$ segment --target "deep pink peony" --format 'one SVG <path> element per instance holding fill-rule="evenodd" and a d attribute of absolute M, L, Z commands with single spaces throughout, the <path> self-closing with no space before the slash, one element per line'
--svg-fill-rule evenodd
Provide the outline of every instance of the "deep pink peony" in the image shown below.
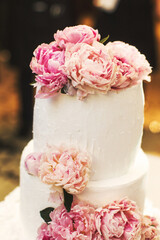
<path fill-rule="evenodd" d="M 60 49 L 57 45 L 55 41 L 49 44 L 40 44 L 34 52 L 34 56 L 31 61 L 30 66 L 33 72 L 33 73 L 37 74 L 35 79 L 37 83 L 36 85 L 38 89 L 36 97 L 42 98 L 49 97 L 58 92 L 67 82 L 67 76 L 63 73 L 61 68 L 64 64 L 65 58 L 64 54 L 64 50 Z"/>
<path fill-rule="evenodd" d="M 77 44 L 73 46 L 69 46 L 66 48 L 65 59 L 65 70 L 66 74 L 71 81 L 73 86 L 78 89 L 77 95 L 81 98 L 88 95 L 95 93 L 96 90 L 103 93 L 107 93 L 110 89 L 113 82 L 115 81 L 116 65 L 112 60 L 110 56 L 107 51 L 106 47 L 102 44 L 98 42 L 94 42 L 92 46 L 84 43 L 80 44 Z"/>
<path fill-rule="evenodd" d="M 68 27 L 67 27 L 63 30 L 58 30 L 57 33 L 54 34 L 54 37 L 58 45 L 63 48 L 66 48 L 66 46 L 69 42 L 69 44 L 84 43 L 91 44 L 95 41 L 99 41 L 100 39 L 100 35 L 98 32 L 98 30 L 94 30 L 94 29 L 88 26 L 84 25 L 76 25 L 78 26 Z"/>
<path fill-rule="evenodd" d="M 51 221 L 49 225 L 45 224 L 42 224 L 38 231 L 38 240 L 42 240 L 46 239 L 43 237 L 51 237 L 48 239 L 55 240 L 91 240 L 92 238 L 92 234 L 95 230 L 94 215 L 95 212 L 93 208 L 88 205 L 85 205 L 81 204 L 72 207 L 70 212 L 67 212 L 64 206 L 62 205 L 53 211 L 50 215 Z"/>
<path fill-rule="evenodd" d="M 41 161 L 39 169 L 39 176 L 41 180 L 45 183 L 50 184 L 52 184 L 56 186 L 62 187 L 68 192 L 72 194 L 77 194 L 83 191 L 86 186 L 89 179 L 90 165 L 90 159 L 88 155 L 86 153 L 80 152 L 72 148 L 72 149 L 55 148 L 55 147 L 49 150 L 41 159 Z"/>
<path fill-rule="evenodd" d="M 117 66 L 116 77 L 115 81 L 116 82 L 112 83 L 112 88 L 116 89 L 117 88 L 123 88 L 131 86 L 136 84 L 143 80 L 150 80 L 150 77 L 148 76 L 151 72 L 151 68 L 149 64 L 144 55 L 140 53 L 136 47 L 130 45 L 120 41 L 117 41 L 113 42 L 109 42 L 106 46 L 107 49 L 110 55 Z"/>
<path fill-rule="evenodd" d="M 141 236 L 141 240 L 160 240 L 160 227 L 157 221 L 154 217 L 146 216 L 145 215 L 142 219 L 142 225 Z"/>
<path fill-rule="evenodd" d="M 40 164 L 40 160 L 42 156 L 42 154 L 40 153 L 35 153 L 37 152 L 33 153 L 32 153 L 28 155 L 27 156 L 25 159 L 25 167 L 28 173 L 32 175 L 38 176 L 38 172 Z"/>
<path fill-rule="evenodd" d="M 135 203 L 127 199 L 124 199 L 120 201 L 114 201 L 114 202 L 96 210 L 96 227 L 99 234 L 103 236 L 104 240 L 116 239 L 131 240 L 135 240 L 139 239 L 141 232 L 141 216 L 137 209 Z"/>

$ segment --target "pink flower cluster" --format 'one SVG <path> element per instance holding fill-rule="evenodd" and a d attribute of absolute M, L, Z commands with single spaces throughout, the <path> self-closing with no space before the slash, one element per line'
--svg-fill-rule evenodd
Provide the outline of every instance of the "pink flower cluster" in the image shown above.
<path fill-rule="evenodd" d="M 42 98 L 49 97 L 60 91 L 63 87 L 67 88 L 66 93 L 69 95 L 77 94 L 80 99 L 96 92 L 100 92 L 105 94 L 112 89 L 119 89 L 128 87 L 137 84 L 143 80 L 149 80 L 149 75 L 151 72 L 151 68 L 144 55 L 143 55 L 134 47 L 119 41 L 110 42 L 104 46 L 100 41 L 100 36 L 97 30 L 85 25 L 77 25 L 79 26 L 67 27 L 62 31 L 58 31 L 54 35 L 55 41 L 49 44 L 41 44 L 34 52 L 34 56 L 32 59 L 30 66 L 32 70 L 36 75 L 37 96 Z"/>
<path fill-rule="evenodd" d="M 103 237 L 102 239 L 108 240 L 109 239 L 122 239 L 129 240 L 138 239 L 141 233 L 141 215 L 137 209 L 137 208 L 134 202 L 130 201 L 127 200 L 129 199 L 123 199 L 120 201 L 115 201 L 112 203 L 107 205 L 103 208 L 98 209 L 96 212 L 96 225 L 99 235 Z"/>
<path fill-rule="evenodd" d="M 62 205 L 50 213 L 51 222 L 48 225 L 44 223 L 39 229 L 38 232 L 38 240 L 43 240 L 47 239 L 46 237 L 51 240 L 56 240 L 54 239 L 61 240 L 87 240 L 92 239 L 92 232 L 94 232 L 96 228 L 95 227 L 95 219 L 94 221 L 95 210 L 92 206 L 80 204 L 76 205 L 73 205 L 70 211 L 71 212 L 67 212 L 64 206 Z"/>
<path fill-rule="evenodd" d="M 62 205 L 53 211 L 50 215 L 51 220 L 48 225 L 44 223 L 38 230 L 38 240 L 57 240 L 55 239 L 62 240 L 119 240 L 117 239 L 124 240 L 158 240 L 158 225 L 155 219 L 148 217 L 143 217 L 140 212 L 139 212 L 135 203 L 125 198 L 119 201 L 115 201 L 109 204 L 102 208 L 98 209 L 90 205 L 88 205 L 82 202 L 77 203 L 73 202 L 70 212 L 67 212 L 64 206 Z"/>
<path fill-rule="evenodd" d="M 91 161 L 87 153 L 78 151 L 73 148 L 69 149 L 52 147 L 48 149 L 47 153 L 33 153 L 28 155 L 25 160 L 25 167 L 28 173 L 40 177 L 41 181 L 47 184 L 53 185 L 57 187 L 61 187 L 65 189 L 68 193 L 73 194 L 77 194 L 83 191 L 86 186 L 89 179 L 89 176 Z"/>
<path fill-rule="evenodd" d="M 145 239 L 154 240 L 160 240 L 160 227 L 157 221 L 154 217 L 146 216 L 144 216 L 142 220 L 142 227 L 141 240 L 147 240 Z"/>

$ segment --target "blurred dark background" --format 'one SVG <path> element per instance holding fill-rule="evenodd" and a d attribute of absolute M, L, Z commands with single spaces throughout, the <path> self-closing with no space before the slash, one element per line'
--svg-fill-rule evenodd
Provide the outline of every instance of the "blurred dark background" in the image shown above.
<path fill-rule="evenodd" d="M 21 152 L 23 148 L 32 137 L 32 125 L 34 97 L 33 88 L 30 84 L 35 80 L 29 66 L 34 49 L 43 42 L 50 43 L 53 39 L 53 35 L 58 29 L 62 29 L 68 26 L 79 24 L 86 24 L 98 29 L 103 38 L 109 34 L 109 41 L 121 40 L 136 46 L 147 58 L 153 68 L 152 79 L 152 83 L 144 83 L 144 88 L 146 101 L 145 108 L 145 114 L 144 131 L 142 147 L 145 152 L 160 155 L 160 73 L 159 69 L 160 61 L 160 0 L 53 0 L 1 0 L 0 3 L 0 98 L 0 200 L 16 186 L 19 184 L 19 164 Z"/>

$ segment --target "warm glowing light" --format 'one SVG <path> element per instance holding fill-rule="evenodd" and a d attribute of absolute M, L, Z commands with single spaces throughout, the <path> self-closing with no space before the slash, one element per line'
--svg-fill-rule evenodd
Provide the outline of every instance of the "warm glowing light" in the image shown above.
<path fill-rule="evenodd" d="M 159 133 L 160 131 L 160 122 L 159 122 L 155 120 L 155 121 L 150 122 L 149 127 L 149 128 L 152 133 Z"/>

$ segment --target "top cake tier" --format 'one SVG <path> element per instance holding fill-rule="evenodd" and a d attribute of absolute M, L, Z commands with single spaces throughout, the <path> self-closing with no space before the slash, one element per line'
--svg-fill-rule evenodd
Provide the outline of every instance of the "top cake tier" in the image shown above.
<path fill-rule="evenodd" d="M 120 41 L 109 42 L 104 46 L 104 40 L 100 40 L 100 35 L 97 30 L 85 25 L 69 27 L 54 34 L 54 41 L 48 44 L 42 44 L 36 48 L 30 65 L 32 70 L 36 75 L 35 79 L 36 93 L 36 100 L 34 112 L 34 124 L 33 128 L 34 136 L 34 150 L 38 152 L 44 151 L 47 146 L 57 146 L 64 145 L 68 148 L 73 146 L 83 151 L 87 151 L 92 160 L 91 169 L 91 180 L 99 180 L 121 176 L 126 173 L 133 164 L 137 151 L 140 147 L 143 123 L 143 108 L 144 104 L 142 86 L 142 81 L 150 79 L 151 68 L 144 55 L 139 52 L 135 47 Z"/>
<path fill-rule="evenodd" d="M 73 146 L 81 150 L 88 152 L 92 159 L 91 180 L 97 180 L 110 178 L 120 176 L 127 172 L 133 163 L 141 142 L 143 122 L 143 108 L 144 104 L 143 95 L 142 84 L 138 84 L 138 85 L 118 91 L 110 92 L 106 95 L 100 94 L 91 95 L 86 99 L 82 101 L 78 100 L 76 96 L 69 96 L 60 93 L 52 98 L 46 99 L 36 99 L 34 111 L 34 126 L 33 124 L 34 151 L 42 152 L 47 146 L 59 146 L 64 144 L 69 147 Z"/>

